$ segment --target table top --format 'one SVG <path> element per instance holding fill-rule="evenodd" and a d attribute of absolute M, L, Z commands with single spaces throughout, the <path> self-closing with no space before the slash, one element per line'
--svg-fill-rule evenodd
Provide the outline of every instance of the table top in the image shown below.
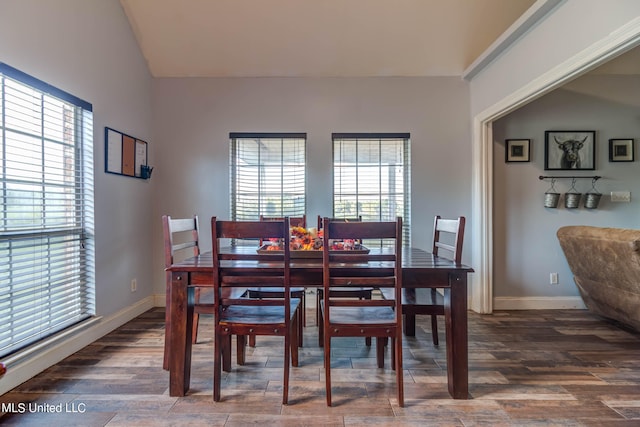
<path fill-rule="evenodd" d="M 418 248 L 403 248 L 402 255 L 402 271 L 419 270 L 430 270 L 455 271 L 461 273 L 470 273 L 474 271 L 471 267 L 463 264 L 458 264 L 451 260 L 437 256 Z M 212 252 L 207 252 L 197 256 L 174 263 L 167 271 L 200 272 L 211 269 L 213 265 Z M 249 261 L 236 261 L 230 260 L 222 262 L 222 266 L 231 268 L 236 267 L 240 268 L 245 267 L 268 266 L 268 261 L 264 261 L 265 255 L 258 257 L 257 248 L 252 246 L 222 247 L 222 253 L 256 253 L 256 259 Z M 346 268 L 383 268 L 390 263 L 386 261 L 375 261 L 375 256 L 387 253 L 392 249 L 384 248 L 370 248 L 370 253 L 364 257 L 372 257 L 373 261 L 366 262 L 362 255 L 354 255 L 353 262 L 343 262 Z M 300 269 L 309 270 L 322 270 L 322 257 L 315 258 L 291 258 L 290 265 L 292 270 Z"/>

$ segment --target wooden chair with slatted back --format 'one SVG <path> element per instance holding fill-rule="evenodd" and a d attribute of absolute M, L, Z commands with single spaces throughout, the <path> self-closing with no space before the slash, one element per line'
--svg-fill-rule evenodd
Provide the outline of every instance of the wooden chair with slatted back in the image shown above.
<path fill-rule="evenodd" d="M 346 298 L 371 299 L 374 289 L 370 287 L 361 287 L 357 288 L 339 288 L 330 290 L 333 297 Z M 320 318 L 320 302 L 323 297 L 323 289 L 318 287 L 316 297 L 316 322 L 319 326 Z M 330 221 L 337 222 L 362 222 L 362 216 L 347 218 L 329 218 Z M 323 218 L 318 214 L 318 230 L 322 229 Z M 323 347 L 323 341 L 321 335 L 318 335 L 319 341 L 319 346 Z M 371 337 L 366 337 L 366 345 L 371 346 Z"/>
<path fill-rule="evenodd" d="M 403 289 L 403 296 L 404 331 L 406 336 L 415 336 L 416 315 L 431 315 L 432 336 L 434 345 L 439 345 L 437 315 L 444 315 L 444 301 L 442 295 L 435 289 L 421 288 L 419 289 Z M 466 218 L 462 216 L 455 219 L 444 219 L 437 215 L 434 220 L 432 254 L 450 259 L 457 263 L 461 262 Z"/>
<path fill-rule="evenodd" d="M 307 227 L 306 214 L 301 215 L 303 216 L 297 217 L 289 217 L 290 228 L 295 226 L 305 228 Z M 284 217 L 275 217 L 260 215 L 260 221 L 280 221 L 284 220 Z M 261 247 L 264 243 L 262 237 L 260 240 Z"/>
<path fill-rule="evenodd" d="M 402 279 L 401 263 L 402 245 L 402 218 L 389 222 L 332 222 L 327 217 L 324 221 L 323 250 L 323 298 L 321 302 L 322 332 L 324 343 L 324 356 L 327 406 L 331 406 L 331 338 L 336 337 L 376 337 L 378 367 L 384 367 L 384 343 L 391 338 L 392 356 L 392 365 L 396 373 L 398 406 L 404 407 L 403 371 L 402 366 L 402 320 L 401 301 Z M 387 242 L 392 243 L 392 247 L 385 247 L 379 253 L 355 254 L 333 253 L 329 246 L 329 239 L 383 239 Z M 333 298 L 329 289 L 350 286 L 384 288 L 393 290 L 394 299 L 372 299 L 368 300 Z M 384 263 L 389 265 L 385 276 L 363 275 L 356 271 L 345 272 L 343 265 L 349 260 L 364 263 Z M 366 266 L 366 273 L 372 273 Z"/>
<path fill-rule="evenodd" d="M 284 250 L 268 254 L 259 254 L 254 251 L 233 254 L 223 253 L 220 249 L 220 239 L 288 238 L 289 230 L 288 218 L 282 221 L 222 221 L 212 217 L 211 222 L 213 249 L 213 280 L 215 295 L 214 381 L 213 392 L 214 401 L 220 401 L 221 375 L 221 359 L 225 349 L 231 347 L 231 335 L 237 335 L 238 352 L 243 352 L 245 335 L 261 335 L 284 336 L 283 404 L 288 404 L 289 371 L 290 365 L 298 366 L 298 312 L 300 308 L 300 299 L 291 298 L 290 271 L 290 254 L 289 247 L 285 246 Z M 282 298 L 226 298 L 223 290 L 229 287 L 280 287 L 284 290 Z M 222 268 L 225 262 L 236 262 L 243 263 L 256 261 L 270 266 L 253 269 L 245 268 L 240 272 Z"/>
<path fill-rule="evenodd" d="M 162 218 L 164 241 L 164 254 L 165 268 L 169 267 L 176 261 L 186 258 L 199 255 L 200 253 L 199 240 L 199 225 L 198 216 L 194 216 L 190 218 L 173 218 L 165 214 Z M 201 296 L 200 288 L 196 288 L 195 295 L 195 302 L 193 318 L 192 343 L 197 343 L 197 332 L 199 320 L 199 314 L 204 313 L 213 314 L 213 293 L 210 292 L 211 301 L 200 302 Z M 170 325 L 170 319 L 168 309 L 165 316 L 165 346 L 163 366 L 168 369 Z M 170 306 L 170 296 L 171 274 L 166 272 L 166 307 Z"/>
<path fill-rule="evenodd" d="M 301 309 L 299 312 L 300 316 L 298 332 L 299 331 L 298 343 L 301 347 L 303 344 L 303 329 L 306 325 L 306 302 L 305 287 L 293 287 L 291 290 L 291 297 L 301 299 Z M 280 288 L 249 288 L 248 291 L 247 296 L 251 298 L 279 298 L 283 297 L 283 290 Z M 299 227 L 306 228 L 306 214 L 300 217 L 289 217 L 289 221 L 290 227 L 298 226 Z M 260 221 L 283 221 L 285 217 L 269 217 L 260 215 Z M 255 336 L 249 336 L 249 345 L 253 347 L 256 345 Z M 264 239 L 260 238 L 260 246 L 262 246 Z"/>

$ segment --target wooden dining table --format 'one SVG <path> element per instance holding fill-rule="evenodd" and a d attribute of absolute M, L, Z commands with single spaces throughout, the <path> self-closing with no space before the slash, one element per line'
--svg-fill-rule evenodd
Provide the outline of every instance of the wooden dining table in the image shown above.
<path fill-rule="evenodd" d="M 402 288 L 443 288 L 444 294 L 448 390 L 453 399 L 468 399 L 468 387 L 467 275 L 474 271 L 471 267 L 437 256 L 418 248 L 404 248 L 402 255 Z M 213 275 L 213 263 L 211 251 L 176 263 L 167 268 L 171 275 L 170 297 L 168 310 L 171 323 L 169 341 L 170 396 L 184 396 L 190 388 L 192 312 L 194 303 L 193 287 L 212 287 Z M 300 257 L 291 258 L 291 286 L 318 287 L 322 282 L 322 258 Z M 353 261 L 341 262 L 338 268 L 344 268 L 347 274 L 378 275 L 386 275 L 392 270 L 388 262 L 365 261 L 355 256 Z M 257 259 L 253 261 L 226 261 L 221 264 L 222 269 L 269 269 L 269 262 Z M 234 246 L 223 249 L 224 252 L 256 251 L 255 247 Z M 383 253 L 385 248 L 370 248 L 370 254 Z"/>

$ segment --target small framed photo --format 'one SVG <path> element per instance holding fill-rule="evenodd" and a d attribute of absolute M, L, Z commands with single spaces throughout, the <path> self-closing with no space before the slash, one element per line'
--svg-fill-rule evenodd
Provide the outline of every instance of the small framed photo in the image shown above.
<path fill-rule="evenodd" d="M 595 131 L 545 131 L 545 170 L 595 170 Z"/>
<path fill-rule="evenodd" d="M 530 139 L 506 139 L 505 156 L 505 162 L 530 162 Z"/>
<path fill-rule="evenodd" d="M 609 139 L 609 162 L 634 162 L 634 139 Z"/>

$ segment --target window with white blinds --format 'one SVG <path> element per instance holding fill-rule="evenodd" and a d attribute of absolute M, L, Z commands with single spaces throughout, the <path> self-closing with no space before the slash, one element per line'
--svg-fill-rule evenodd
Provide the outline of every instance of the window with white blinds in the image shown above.
<path fill-rule="evenodd" d="M 230 161 L 231 187 L 231 216 L 233 220 L 258 220 L 261 214 L 269 217 L 300 216 L 306 214 L 306 133 L 231 133 Z"/>
<path fill-rule="evenodd" d="M 352 133 L 344 134 L 335 132 L 332 136 L 333 144 L 333 216 L 337 218 L 352 218 L 361 216 L 363 221 L 393 221 L 399 216 L 403 218 L 403 241 L 406 246 L 410 244 L 411 205 L 410 170 L 410 135 L 406 133 L 393 134 L 381 133 Z"/>
<path fill-rule="evenodd" d="M 94 291 L 93 187 L 93 124 L 92 105 L 4 64 L 0 63 L 0 190 L 2 202 L 0 216 L 0 344 L 1 358 L 90 317 L 95 312 Z"/>

